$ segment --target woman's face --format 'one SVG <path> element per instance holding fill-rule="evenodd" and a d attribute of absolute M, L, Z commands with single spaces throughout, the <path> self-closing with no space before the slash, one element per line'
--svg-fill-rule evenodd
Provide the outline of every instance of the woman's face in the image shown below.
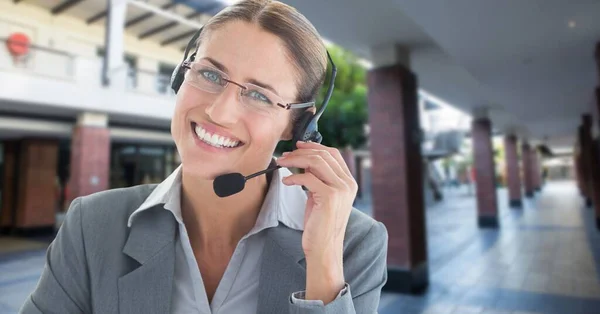
<path fill-rule="evenodd" d="M 296 93 L 294 66 L 286 55 L 283 44 L 278 37 L 262 30 L 254 24 L 236 21 L 228 23 L 205 35 L 197 53 L 192 69 L 187 71 L 185 80 L 178 92 L 176 106 L 171 125 L 171 132 L 182 160 L 183 172 L 202 179 L 212 179 L 221 174 L 229 172 L 239 172 L 245 175 L 262 170 L 269 162 L 278 141 L 289 138 L 290 126 L 290 112 L 276 105 L 274 99 L 281 100 L 285 103 L 294 102 Z M 228 83 L 224 89 L 225 78 L 240 84 L 255 83 L 240 96 L 241 87 L 233 83 Z"/>

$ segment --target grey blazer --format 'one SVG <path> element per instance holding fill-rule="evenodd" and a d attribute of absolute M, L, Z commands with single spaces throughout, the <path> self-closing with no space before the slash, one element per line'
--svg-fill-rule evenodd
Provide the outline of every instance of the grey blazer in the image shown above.
<path fill-rule="evenodd" d="M 135 187 L 110 190 L 79 198 L 73 202 L 55 239 L 48 248 L 46 264 L 37 286 L 22 307 L 20 313 L 99 313 L 103 314 L 122 313 L 170 313 L 170 309 L 174 272 L 175 243 L 178 225 L 173 215 L 159 205 L 149 210 L 152 214 L 142 215 L 131 228 L 127 227 L 128 217 L 149 195 L 156 185 L 143 185 Z M 268 229 L 261 271 L 257 313 L 264 314 L 355 314 L 370 314 L 377 313 L 381 290 L 387 279 L 386 261 L 388 234 L 383 224 L 353 208 L 347 228 L 344 245 L 344 274 L 350 289 L 341 297 L 323 307 L 308 306 L 304 307 L 291 303 L 290 296 L 293 292 L 304 290 L 306 271 L 301 241 L 302 233 L 282 225 Z"/>

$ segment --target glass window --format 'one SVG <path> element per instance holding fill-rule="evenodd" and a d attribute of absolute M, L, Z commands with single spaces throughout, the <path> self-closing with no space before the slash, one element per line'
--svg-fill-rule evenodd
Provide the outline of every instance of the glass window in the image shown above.
<path fill-rule="evenodd" d="M 172 74 L 175 68 L 175 66 L 164 64 L 160 64 L 158 74 L 156 78 L 157 79 L 156 84 L 157 91 L 161 94 L 174 94 L 170 87 L 170 82 Z"/>
<path fill-rule="evenodd" d="M 111 169 L 110 176 L 111 188 L 115 188 L 126 187 L 144 184 L 160 183 L 173 172 L 180 162 L 176 150 L 173 146 L 146 145 L 120 144 L 113 144 L 111 151 Z"/>

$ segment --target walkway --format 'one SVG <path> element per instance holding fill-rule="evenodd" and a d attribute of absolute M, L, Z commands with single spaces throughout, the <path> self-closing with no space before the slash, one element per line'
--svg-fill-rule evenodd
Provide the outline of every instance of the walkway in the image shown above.
<path fill-rule="evenodd" d="M 565 313 L 572 314 L 600 312 L 600 234 L 594 230 L 592 210 L 584 209 L 573 182 L 549 183 L 537 197 L 526 202 L 524 210 L 507 209 L 505 190 L 499 190 L 501 228 L 497 230 L 481 230 L 476 227 L 475 200 L 466 190 L 448 190 L 445 201 L 427 209 L 428 239 L 431 283 L 429 291 L 423 296 L 400 295 L 384 292 L 381 299 L 379 314 L 422 314 L 521 313 Z M 17 255 L 0 255 L 0 313 L 15 313 L 30 292 L 34 288 L 44 263 L 44 251 L 37 250 Z M 368 202 L 357 202 L 357 206 L 369 213 Z"/>
<path fill-rule="evenodd" d="M 596 232 L 593 222 L 593 211 L 584 208 L 573 182 L 555 182 L 547 185 L 541 194 L 537 194 L 535 199 L 526 201 L 524 210 L 508 209 L 505 189 L 499 191 L 501 226 L 498 230 L 481 230 L 476 227 L 475 200 L 462 191 L 453 193 L 445 202 L 428 209 L 427 216 L 430 263 L 430 289 L 424 296 L 412 296 L 383 293 L 380 305 L 380 314 L 403 313 L 459 314 L 482 313 L 487 314 L 516 313 L 600 313 L 600 283 L 598 274 L 600 265 L 600 233 Z"/>

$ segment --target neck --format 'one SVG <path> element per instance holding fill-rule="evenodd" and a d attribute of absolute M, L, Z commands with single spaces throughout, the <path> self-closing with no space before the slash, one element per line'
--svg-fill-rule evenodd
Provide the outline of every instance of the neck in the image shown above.
<path fill-rule="evenodd" d="M 267 191 L 267 181 L 264 175 L 256 177 L 246 182 L 244 190 L 227 198 L 220 198 L 214 193 L 212 180 L 204 180 L 182 173 L 181 209 L 184 222 L 193 246 L 203 249 L 213 249 L 221 250 L 226 247 L 234 248 L 242 237 L 250 231 L 255 224 Z"/>

